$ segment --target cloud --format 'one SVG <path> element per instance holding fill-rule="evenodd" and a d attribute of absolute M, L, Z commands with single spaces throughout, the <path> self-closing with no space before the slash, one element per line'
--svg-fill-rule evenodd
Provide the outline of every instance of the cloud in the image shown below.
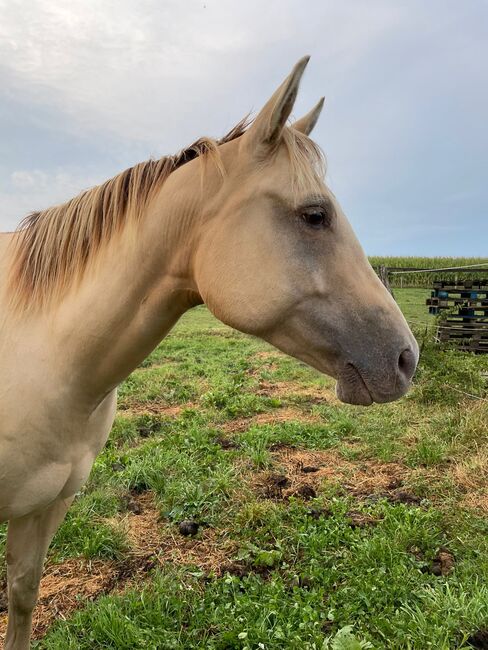
<path fill-rule="evenodd" d="M 11 230 L 17 226 L 19 218 L 33 211 L 43 209 L 55 204 L 61 203 L 76 195 L 81 191 L 95 185 L 101 179 L 86 174 L 80 170 L 57 169 L 50 173 L 37 169 L 13 170 L 7 182 L 2 183 L 0 190 L 0 204 L 2 208 L 2 229 Z"/>
<path fill-rule="evenodd" d="M 388 227 L 394 237 L 387 252 L 403 247 L 401 224 L 407 214 L 410 221 L 448 223 L 463 218 L 467 227 L 487 208 L 488 194 L 484 177 L 488 136 L 485 124 L 488 105 L 487 43 L 483 27 L 488 8 L 469 0 L 461 9 L 452 1 L 393 3 L 388 0 L 301 2 L 294 0 L 257 1 L 219 0 L 140 0 L 72 0 L 69 4 L 56 0 L 0 0 L 0 117 L 0 213 L 5 224 L 21 216 L 27 203 L 35 208 L 57 201 L 69 191 L 78 192 L 88 181 L 99 182 L 141 159 L 173 152 L 202 134 L 221 135 L 250 109 L 258 109 L 301 55 L 313 54 L 294 113 L 301 115 L 324 93 L 327 107 L 314 135 L 328 155 L 331 184 L 369 250 Z M 463 243 L 475 254 L 488 245 L 486 237 Z M 63 182 L 56 174 L 68 172 L 70 181 Z M 416 239 L 408 240 L 415 254 Z"/>
<path fill-rule="evenodd" d="M 0 59 L 4 62 L 2 74 L 11 93 L 23 95 L 26 100 L 53 106 L 66 113 L 79 128 L 108 131 L 131 139 L 144 139 L 152 143 L 166 130 L 188 131 L 192 120 L 217 129 L 222 129 L 222 118 L 232 112 L 235 121 L 257 101 L 262 102 L 295 60 L 310 49 L 339 75 L 355 64 L 382 34 L 400 24 L 404 11 L 385 2 L 365 8 L 358 2 L 341 9 L 334 3 L 315 4 L 311 17 L 298 2 L 271 1 L 264 6 L 256 0 L 246 2 L 155 2 L 74 0 L 68 4 L 50 0 L 33 0 L 28 7 L 17 2 L 4 2 L 0 32 Z M 368 19 L 369 28 L 366 32 L 360 25 Z"/>
<path fill-rule="evenodd" d="M 12 172 L 11 177 L 11 181 L 14 188 L 25 189 L 30 189 L 39 186 L 46 187 L 48 179 L 48 175 L 39 170 L 28 171 L 24 170 L 20 170 Z"/>

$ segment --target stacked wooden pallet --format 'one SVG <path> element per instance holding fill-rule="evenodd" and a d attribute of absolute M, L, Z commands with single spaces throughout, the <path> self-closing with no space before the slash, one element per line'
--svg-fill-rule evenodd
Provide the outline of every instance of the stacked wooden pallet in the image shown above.
<path fill-rule="evenodd" d="M 488 278 L 480 280 L 465 280 L 456 282 L 448 281 L 440 281 L 434 282 L 431 298 L 427 299 L 426 303 L 429 307 L 429 314 L 442 314 L 438 328 L 439 341 L 452 343 L 460 350 L 482 353 L 488 353 Z"/>

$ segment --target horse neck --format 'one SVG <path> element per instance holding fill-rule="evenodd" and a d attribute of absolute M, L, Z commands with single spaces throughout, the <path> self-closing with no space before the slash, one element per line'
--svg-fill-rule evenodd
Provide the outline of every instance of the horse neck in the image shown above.
<path fill-rule="evenodd" d="M 160 191 L 138 223 L 113 240 L 100 255 L 96 266 L 63 303 L 57 315 L 58 332 L 57 343 L 60 349 L 70 350 L 69 362 L 72 373 L 75 367 L 77 387 L 90 392 L 89 399 L 96 403 L 129 375 L 165 336 L 185 311 L 201 301 L 193 276 L 193 256 L 198 237 L 198 226 L 208 193 L 202 194 L 199 160 L 195 160 L 170 175 Z"/>

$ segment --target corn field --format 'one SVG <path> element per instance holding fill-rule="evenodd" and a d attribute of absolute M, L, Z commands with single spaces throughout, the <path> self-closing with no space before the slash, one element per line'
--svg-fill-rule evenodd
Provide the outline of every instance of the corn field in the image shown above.
<path fill-rule="evenodd" d="M 480 265 L 488 264 L 488 258 L 474 257 L 413 257 L 415 256 L 397 257 L 370 256 L 369 260 L 372 266 L 376 269 L 382 265 L 389 268 L 399 268 L 426 269 Z M 394 273 L 389 276 L 390 283 L 392 287 L 403 287 L 407 288 L 420 287 L 430 287 L 436 277 L 436 273 L 403 273 L 397 276 Z M 474 272 L 469 269 L 465 271 L 454 271 L 450 272 L 446 271 L 442 271 L 442 279 L 446 280 L 467 279 L 476 279 L 480 278 L 480 272 Z M 486 274 L 488 277 L 488 266 L 486 266 Z"/>

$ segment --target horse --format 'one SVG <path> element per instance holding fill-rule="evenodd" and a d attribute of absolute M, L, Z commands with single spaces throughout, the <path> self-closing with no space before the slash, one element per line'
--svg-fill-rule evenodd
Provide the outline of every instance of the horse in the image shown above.
<path fill-rule="evenodd" d="M 140 163 L 63 204 L 27 216 L 16 231 L 0 237 L 0 363 L 2 382 L 0 397 L 0 521 L 9 521 L 6 552 L 9 610 L 5 649 L 29 649 L 33 612 L 47 548 L 74 498 L 88 478 L 93 462 L 107 440 L 115 415 L 117 386 L 144 360 L 188 309 L 203 303 L 223 323 L 261 339 L 337 380 L 337 395 L 341 401 L 362 406 L 396 400 L 407 392 L 418 361 L 418 346 L 398 306 L 373 271 L 338 202 L 325 181 L 325 160 L 320 148 L 309 137 L 321 111 L 323 98 L 309 113 L 292 124 L 290 116 L 309 56 L 298 62 L 252 122 L 244 119 L 221 140 L 202 138 L 178 154 Z"/>

